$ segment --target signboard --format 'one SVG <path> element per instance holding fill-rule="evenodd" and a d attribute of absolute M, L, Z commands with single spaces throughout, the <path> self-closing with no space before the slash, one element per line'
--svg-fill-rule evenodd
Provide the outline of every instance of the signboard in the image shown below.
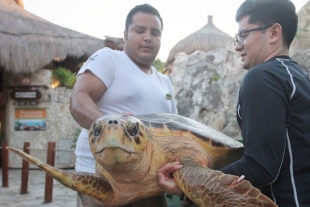
<path fill-rule="evenodd" d="M 38 102 L 36 101 L 18 101 L 15 103 L 19 106 L 27 106 L 28 105 L 33 106 L 38 105 Z"/>
<path fill-rule="evenodd" d="M 15 109 L 15 131 L 45 131 L 46 129 L 46 109 L 39 108 L 35 109 L 36 108 L 17 108 L 19 109 Z"/>
<path fill-rule="evenodd" d="M 11 98 L 15 100 L 36 100 L 40 99 L 42 95 L 40 91 L 36 90 L 15 90 L 11 92 Z"/>

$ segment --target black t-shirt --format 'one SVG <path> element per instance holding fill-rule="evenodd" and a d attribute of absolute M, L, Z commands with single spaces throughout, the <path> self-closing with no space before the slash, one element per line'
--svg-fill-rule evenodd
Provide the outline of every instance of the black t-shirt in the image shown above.
<path fill-rule="evenodd" d="M 241 176 L 242 175 L 263 193 L 269 197 L 281 207 L 288 206 L 310 206 L 310 80 L 308 75 L 300 69 L 299 65 L 287 56 L 279 56 L 271 59 L 250 69 L 246 75 L 241 86 L 239 94 L 239 102 L 237 106 L 237 118 L 241 131 L 245 148 L 244 155 L 242 159 L 222 169 L 223 173 Z"/>

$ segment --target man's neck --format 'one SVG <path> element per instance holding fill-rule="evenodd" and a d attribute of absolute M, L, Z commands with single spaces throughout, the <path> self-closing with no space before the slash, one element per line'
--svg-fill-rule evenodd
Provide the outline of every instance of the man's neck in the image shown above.
<path fill-rule="evenodd" d="M 142 71 L 148 75 L 151 75 L 152 74 L 152 70 L 151 67 L 148 69 L 144 69 L 140 68 Z"/>
<path fill-rule="evenodd" d="M 145 64 L 141 63 L 143 64 L 137 62 L 133 59 L 130 57 L 131 56 L 127 54 L 125 50 L 126 55 L 133 61 L 133 62 L 140 70 L 149 75 L 153 74 L 152 73 L 152 65 L 149 64 Z"/>
<path fill-rule="evenodd" d="M 138 63 L 133 60 L 132 60 L 136 65 L 139 69 L 148 75 L 151 75 L 152 73 L 152 66 L 150 65 L 151 66 L 146 65 L 143 65 Z"/>
<path fill-rule="evenodd" d="M 289 49 L 287 48 L 278 48 L 276 49 L 271 53 L 269 55 L 265 60 L 264 62 L 270 60 L 272 58 L 279 56 L 289 56 Z"/>

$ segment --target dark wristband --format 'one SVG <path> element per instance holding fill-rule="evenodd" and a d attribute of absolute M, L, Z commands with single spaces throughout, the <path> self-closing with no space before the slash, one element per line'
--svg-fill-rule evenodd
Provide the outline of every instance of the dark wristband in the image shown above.
<path fill-rule="evenodd" d="M 183 192 L 181 196 L 180 195 L 180 200 L 183 201 L 192 201 L 187 197 L 186 196 Z"/>

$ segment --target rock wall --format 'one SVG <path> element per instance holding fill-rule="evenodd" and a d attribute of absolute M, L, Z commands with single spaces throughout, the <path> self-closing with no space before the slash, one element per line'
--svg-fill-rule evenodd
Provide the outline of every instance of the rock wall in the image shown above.
<path fill-rule="evenodd" d="M 30 142 L 30 154 L 45 162 L 46 160 L 48 142 L 56 142 L 56 149 L 55 166 L 61 168 L 70 168 L 74 167 L 75 161 L 75 156 L 72 147 L 74 145 L 73 140 L 75 139 L 80 128 L 71 116 L 69 109 L 69 102 L 71 95 L 71 90 L 63 87 L 59 87 L 54 89 L 50 88 L 46 89 L 42 89 L 43 97 L 39 100 L 37 105 L 33 106 L 28 105 L 24 106 L 19 106 L 17 102 L 10 98 L 6 105 L 6 131 L 8 144 L 13 147 L 20 149 L 23 149 L 24 142 Z M 46 111 L 46 130 L 30 130 L 26 131 L 20 130 L 16 130 L 16 116 L 15 114 L 17 109 L 42 109 Z M 32 84 L 40 85 L 51 84 L 51 70 L 41 70 L 31 75 Z M 13 153 L 9 153 L 9 168 L 21 168 L 23 160 Z M 37 168 L 31 164 L 30 167 Z"/>
<path fill-rule="evenodd" d="M 246 71 L 242 69 L 241 63 L 237 53 L 234 50 L 233 40 L 228 42 L 227 49 L 219 48 L 208 52 L 202 51 L 196 51 L 188 56 L 185 52 L 181 52 L 176 55 L 172 70 L 169 76 L 174 87 L 177 107 L 180 115 L 188 117 L 198 121 L 226 134 L 231 137 L 238 139 L 241 139 L 240 131 L 236 119 L 236 108 L 238 93 L 242 80 Z"/>
<path fill-rule="evenodd" d="M 308 1 L 300 10 L 298 13 L 298 29 L 296 37 L 293 41 L 290 48 L 290 54 L 294 60 L 298 62 L 303 70 L 307 73 L 310 74 L 310 1 Z"/>

